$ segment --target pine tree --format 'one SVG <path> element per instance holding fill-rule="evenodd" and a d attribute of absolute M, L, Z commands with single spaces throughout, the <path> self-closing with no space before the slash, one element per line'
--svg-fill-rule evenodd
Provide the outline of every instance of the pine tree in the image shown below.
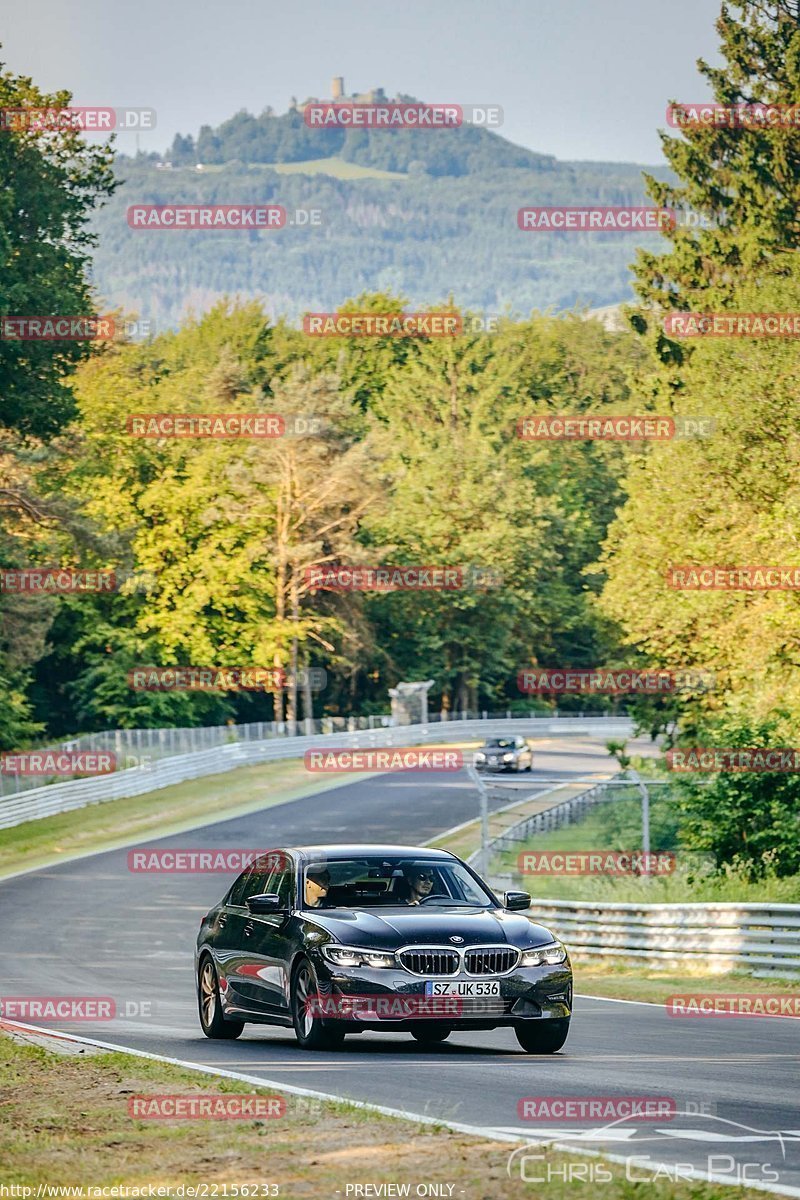
<path fill-rule="evenodd" d="M 693 228 L 679 218 L 675 229 L 667 232 L 673 247 L 663 255 L 640 251 L 635 268 L 638 292 L 649 310 L 710 310 L 723 307 L 738 284 L 762 272 L 785 273 L 790 252 L 800 244 L 800 124 L 742 128 L 731 125 L 682 124 L 678 133 L 661 135 L 665 155 L 680 183 L 666 183 L 645 175 L 648 193 L 658 206 L 700 215 L 702 226 Z M 734 0 L 723 4 L 717 24 L 724 64 L 717 69 L 698 59 L 698 69 L 711 86 L 715 102 L 726 106 L 766 103 L 800 108 L 800 5 L 797 0 Z M 662 358 L 682 357 L 676 347 L 661 334 L 658 347 Z M 633 325 L 642 333 L 648 324 L 645 311 L 633 316 Z M 688 97 L 674 103 L 684 106 L 698 98 Z"/>

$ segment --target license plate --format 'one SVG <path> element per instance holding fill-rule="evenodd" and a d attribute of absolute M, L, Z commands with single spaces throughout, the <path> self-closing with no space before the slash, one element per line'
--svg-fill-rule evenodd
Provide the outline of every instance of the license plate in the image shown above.
<path fill-rule="evenodd" d="M 488 996 L 500 996 L 500 980 L 465 981 L 426 981 L 425 994 L 429 996 L 487 997 Z"/>

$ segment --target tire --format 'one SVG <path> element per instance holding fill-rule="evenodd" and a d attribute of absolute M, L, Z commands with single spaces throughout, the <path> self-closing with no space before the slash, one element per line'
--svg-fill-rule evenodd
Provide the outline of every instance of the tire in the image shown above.
<path fill-rule="evenodd" d="M 238 1038 L 244 1029 L 244 1022 L 225 1019 L 223 1014 L 220 1000 L 218 979 L 215 966 L 210 956 L 205 955 L 199 964 L 198 983 L 198 1006 L 201 1027 L 205 1036 L 211 1039 L 225 1039 L 229 1040 Z"/>
<path fill-rule="evenodd" d="M 570 1018 L 560 1018 L 543 1020 L 539 1019 L 519 1023 L 515 1027 L 515 1033 L 518 1041 L 523 1050 L 530 1054 L 553 1054 L 560 1050 L 566 1042 L 569 1031 L 570 1023 Z"/>
<path fill-rule="evenodd" d="M 412 1036 L 419 1042 L 424 1045 L 435 1045 L 443 1042 L 449 1037 L 452 1032 L 452 1028 L 436 1024 L 422 1024 L 412 1030 Z"/>
<path fill-rule="evenodd" d="M 346 1031 L 338 1023 L 332 1024 L 308 1011 L 308 1001 L 310 997 L 319 993 L 317 978 L 310 960 L 303 958 L 297 965 L 293 974 L 291 988 L 291 1014 L 296 1037 L 299 1044 L 303 1049 L 312 1050 L 334 1049 L 340 1047 L 344 1040 Z"/>

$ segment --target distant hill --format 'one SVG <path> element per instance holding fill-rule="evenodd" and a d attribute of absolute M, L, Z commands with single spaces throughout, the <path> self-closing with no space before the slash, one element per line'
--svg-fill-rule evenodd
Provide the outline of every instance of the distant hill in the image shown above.
<path fill-rule="evenodd" d="M 364 291 L 381 290 L 407 296 L 412 306 L 443 302 L 451 293 L 461 307 L 527 317 L 532 309 L 609 306 L 632 298 L 629 268 L 637 243 L 656 249 L 661 239 L 622 233 L 520 232 L 516 212 L 524 205 L 634 205 L 647 203 L 638 165 L 562 161 L 518 147 L 489 131 L 472 127 L 419 131 L 318 131 L 307 128 L 299 111 L 281 116 L 238 114 L 214 130 L 204 125 L 196 139 L 178 137 L 169 155 L 118 159 L 121 186 L 93 223 L 100 240 L 95 262 L 95 284 L 105 307 L 120 306 L 149 320 L 156 329 L 176 326 L 189 310 L 203 311 L 224 295 L 261 299 L 270 314 L 295 319 L 305 310 L 327 310 Z M 223 204 L 280 203 L 289 211 L 319 209 L 321 222 L 266 232 L 202 232 L 131 230 L 126 223 L 126 208 L 134 203 L 177 203 Z M 659 177 L 668 178 L 667 169 L 647 168 Z"/>
<path fill-rule="evenodd" d="M 436 177 L 469 175 L 507 169 L 549 170 L 556 166 L 555 158 L 518 147 L 491 131 L 466 124 L 457 128 L 430 130 L 311 129 L 300 112 L 292 109 L 279 116 L 268 111 L 257 117 L 243 110 L 214 129 L 203 125 L 197 139 L 177 135 L 166 158 L 175 165 L 217 164 L 235 162 L 255 164 L 293 163 L 333 157 L 378 170 Z"/>

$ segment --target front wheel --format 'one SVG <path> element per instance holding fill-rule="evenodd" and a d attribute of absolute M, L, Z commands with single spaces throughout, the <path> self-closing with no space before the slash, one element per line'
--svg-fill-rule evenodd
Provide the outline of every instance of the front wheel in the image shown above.
<path fill-rule="evenodd" d="M 540 1019 L 522 1022 L 515 1026 L 515 1031 L 518 1042 L 524 1051 L 530 1054 L 551 1054 L 560 1050 L 566 1042 L 569 1031 L 570 1023 L 570 1018 L 561 1018 L 557 1019 Z"/>
<path fill-rule="evenodd" d="M 412 1029 L 412 1036 L 420 1043 L 426 1045 L 432 1045 L 441 1043 L 449 1037 L 452 1032 L 452 1028 L 435 1024 L 429 1025 L 423 1024 Z"/>
<path fill-rule="evenodd" d="M 320 994 L 315 974 L 311 963 L 307 960 L 302 960 L 296 969 L 293 978 L 291 992 L 291 1013 L 297 1040 L 301 1047 L 309 1050 L 334 1049 L 342 1045 L 346 1031 L 337 1023 L 333 1025 L 325 1022 L 320 1016 L 315 1014 L 315 1004 Z"/>
<path fill-rule="evenodd" d="M 244 1029 L 244 1022 L 225 1019 L 221 1006 L 217 973 L 212 959 L 206 956 L 200 965 L 198 997 L 200 1023 L 205 1036 L 212 1039 L 237 1039 Z"/>

